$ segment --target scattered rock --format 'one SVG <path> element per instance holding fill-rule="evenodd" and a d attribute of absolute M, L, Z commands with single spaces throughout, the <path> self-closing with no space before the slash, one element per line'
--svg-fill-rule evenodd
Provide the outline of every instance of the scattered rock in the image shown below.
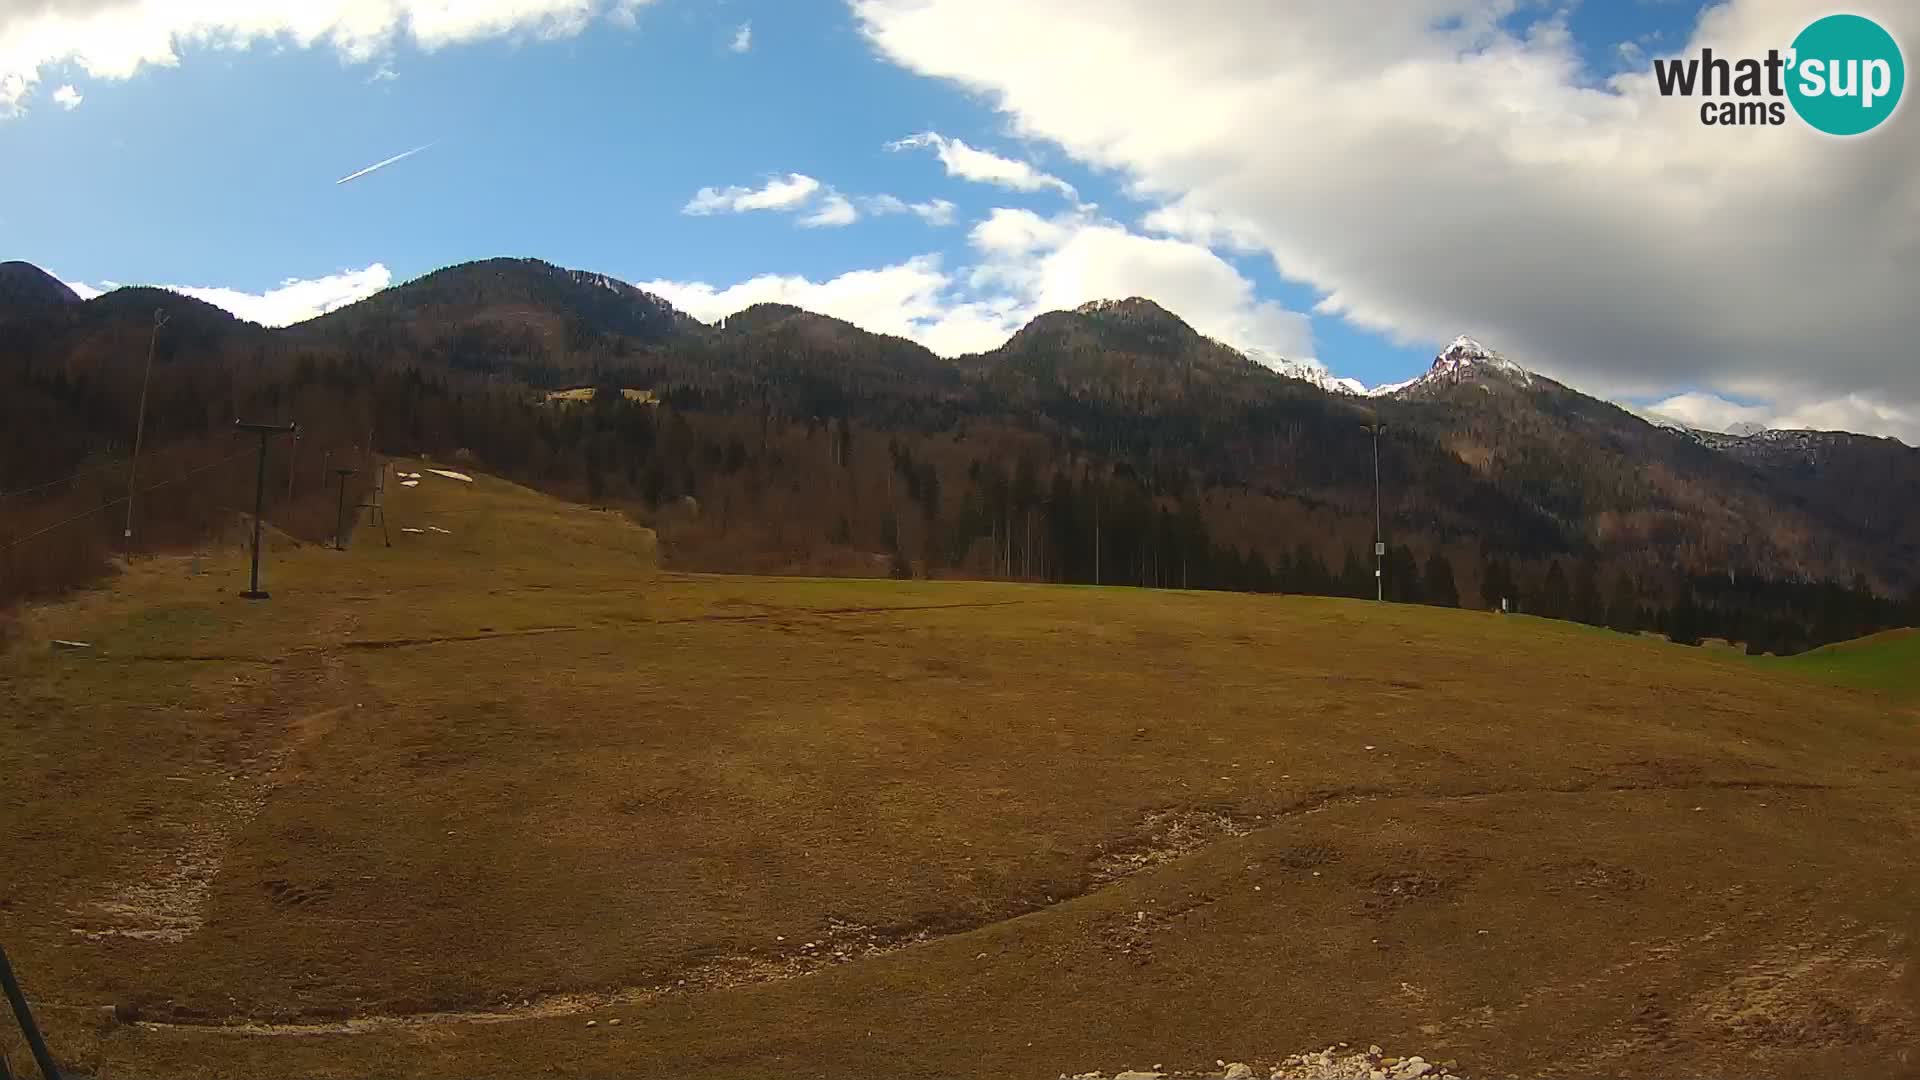
<path fill-rule="evenodd" d="M 585 1026 L 591 1028 L 597 1026 L 597 1020 L 590 1020 L 585 1021 Z"/>
<path fill-rule="evenodd" d="M 1438 1067 L 1418 1055 L 1384 1057 L 1378 1044 L 1368 1045 L 1364 1052 L 1349 1049 L 1345 1042 L 1320 1050 L 1285 1056 L 1269 1069 L 1242 1062 L 1228 1063 L 1217 1057 L 1214 1070 L 1165 1072 L 1157 1063 L 1151 1071 L 1127 1070 L 1116 1074 L 1111 1080 L 1256 1080 L 1262 1076 L 1275 1080 L 1466 1080 L 1454 1071 L 1456 1064 L 1451 1059 Z M 1062 1075 L 1061 1080 L 1101 1080 L 1101 1071 Z"/>

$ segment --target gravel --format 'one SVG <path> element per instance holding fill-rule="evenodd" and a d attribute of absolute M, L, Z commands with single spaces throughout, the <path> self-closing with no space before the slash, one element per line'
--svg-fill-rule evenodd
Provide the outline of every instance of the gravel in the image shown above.
<path fill-rule="evenodd" d="M 1272 1063 L 1218 1060 L 1216 1068 L 1200 1072 L 1154 1069 L 1127 1069 L 1111 1074 L 1095 1071 L 1061 1076 L 1061 1080 L 1436 1080 L 1467 1080 L 1453 1060 L 1432 1061 L 1418 1054 L 1386 1054 L 1377 1044 L 1356 1052 L 1343 1044 L 1315 1052 L 1298 1053 Z"/>

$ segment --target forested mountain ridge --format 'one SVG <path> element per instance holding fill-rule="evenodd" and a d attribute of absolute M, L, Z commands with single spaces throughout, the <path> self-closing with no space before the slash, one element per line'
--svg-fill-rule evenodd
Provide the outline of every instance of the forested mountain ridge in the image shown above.
<path fill-rule="evenodd" d="M 489 260 L 437 271 L 307 323 L 269 331 L 170 292 L 127 288 L 87 301 L 0 304 L 9 432 L 0 481 L 8 489 L 125 452 L 154 308 L 166 308 L 147 420 L 149 442 L 216 437 L 240 414 L 372 435 L 390 453 L 470 454 L 483 466 L 567 496 L 628 505 L 660 526 L 675 559 L 700 568 L 997 575 L 1062 580 L 1372 593 L 1373 449 L 1363 423 L 1385 420 L 1379 462 L 1389 593 L 1407 599 L 1493 603 L 1504 596 L 1531 610 L 1639 623 L 1691 593 L 1690 575 L 1744 582 L 1836 582 L 1850 596 L 1903 600 L 1916 584 L 1910 521 L 1881 509 L 1920 483 L 1914 452 L 1889 440 L 1833 441 L 1847 484 L 1653 424 L 1539 375 L 1467 338 L 1446 348 L 1423 378 L 1370 398 L 1272 371 L 1141 297 L 1039 315 L 996 350 L 947 361 L 913 342 L 784 305 L 758 304 L 709 327 L 622 281 L 530 260 Z M 584 385 L 652 390 L 658 405 L 602 394 L 587 406 L 548 404 L 545 390 Z"/>
<path fill-rule="evenodd" d="M 449 367 L 539 380 L 543 373 L 590 370 L 602 355 L 626 358 L 663 343 L 708 337 L 712 330 L 659 297 L 607 275 L 558 267 L 535 259 L 499 258 L 444 268 L 282 331 L 290 342 L 315 348 L 334 347 L 367 353 L 404 356 Z"/>
<path fill-rule="evenodd" d="M 30 263 L 19 261 L 0 262 L 0 319 L 5 319 L 7 311 L 65 304 L 79 303 L 80 298 L 73 290 L 56 278 Z"/>

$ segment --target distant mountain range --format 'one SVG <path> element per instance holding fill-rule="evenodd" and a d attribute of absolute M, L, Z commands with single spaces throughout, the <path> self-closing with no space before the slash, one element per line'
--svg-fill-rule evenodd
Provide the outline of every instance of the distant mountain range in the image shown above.
<path fill-rule="evenodd" d="M 526 259 L 494 259 L 443 269 L 305 323 L 267 331 L 199 302 L 151 289 L 121 289 L 87 301 L 27 263 L 0 263 L 1 361 L 23 359 L 40 370 L 110 372 L 135 358 L 156 305 L 174 314 L 161 338 L 161 362 L 204 362 L 244 371 L 247 364 L 346 363 L 495 387 L 555 388 L 607 381 L 651 388 L 670 408 L 692 413 L 847 420 L 891 433 L 903 447 L 988 427 L 1045 441 L 1053 470 L 1122 467 L 1162 498 L 1190 503 L 1241 550 L 1289 551 L 1314 529 L 1346 541 L 1371 534 L 1372 483 L 1364 421 L 1386 421 L 1382 470 L 1391 532 L 1422 548 L 1508 550 L 1517 558 L 1592 560 L 1623 572 L 1656 576 L 1678 565 L 1701 572 L 1755 572 L 1800 580 L 1867 580 L 1888 591 L 1920 584 L 1920 451 L 1893 440 L 1832 432 L 1707 433 L 1658 424 L 1545 377 L 1465 336 L 1449 344 L 1420 378 L 1370 391 L 1312 366 L 1250 356 L 1206 337 L 1147 298 L 1119 298 L 1037 316 L 995 350 L 947 360 L 914 343 L 785 305 L 759 304 L 709 326 L 621 280 Z"/>

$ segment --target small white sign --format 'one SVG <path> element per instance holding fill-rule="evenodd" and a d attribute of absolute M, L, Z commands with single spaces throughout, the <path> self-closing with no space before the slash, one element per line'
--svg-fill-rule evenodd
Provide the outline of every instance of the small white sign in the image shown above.
<path fill-rule="evenodd" d="M 1382 542 L 1376 542 L 1374 549 L 1375 556 L 1383 556 L 1386 552 L 1386 545 Z"/>

